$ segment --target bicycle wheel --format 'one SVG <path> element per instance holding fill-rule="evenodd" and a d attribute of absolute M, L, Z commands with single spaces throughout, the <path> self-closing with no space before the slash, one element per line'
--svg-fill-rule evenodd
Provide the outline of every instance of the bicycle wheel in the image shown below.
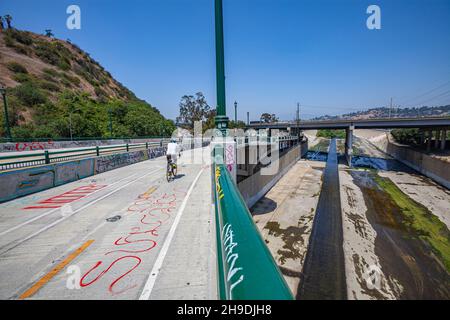
<path fill-rule="evenodd" d="M 166 178 L 169 183 L 172 178 L 172 169 L 170 164 L 168 164 L 166 172 Z"/>
<path fill-rule="evenodd" d="M 177 165 L 173 165 L 173 167 L 172 171 L 174 178 L 177 174 Z"/>

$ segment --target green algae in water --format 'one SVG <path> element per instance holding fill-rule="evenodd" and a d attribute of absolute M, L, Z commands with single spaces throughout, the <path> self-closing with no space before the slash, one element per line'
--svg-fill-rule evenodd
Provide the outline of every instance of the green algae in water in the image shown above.
<path fill-rule="evenodd" d="M 424 206 L 416 202 L 404 193 L 388 178 L 381 177 L 377 174 L 373 175 L 374 180 L 380 188 L 387 192 L 395 203 L 400 209 L 402 216 L 404 225 L 415 235 L 430 247 L 433 252 L 445 266 L 447 272 L 450 272 L 450 232 L 446 225 L 434 215 Z"/>

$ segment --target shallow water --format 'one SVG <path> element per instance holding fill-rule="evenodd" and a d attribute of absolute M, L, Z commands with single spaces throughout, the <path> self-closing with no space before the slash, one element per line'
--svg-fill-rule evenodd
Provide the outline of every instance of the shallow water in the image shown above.
<path fill-rule="evenodd" d="M 404 290 L 396 298 L 403 299 L 450 299 L 450 276 L 446 269 L 433 253 L 428 244 L 421 240 L 421 236 L 409 228 L 401 209 L 393 200 L 390 194 L 381 188 L 374 179 L 377 173 L 372 171 L 351 170 L 351 174 L 355 183 L 362 191 L 367 209 L 366 213 L 367 218 L 377 234 L 375 241 L 375 252 L 379 258 L 383 272 L 387 275 L 397 279 Z"/>

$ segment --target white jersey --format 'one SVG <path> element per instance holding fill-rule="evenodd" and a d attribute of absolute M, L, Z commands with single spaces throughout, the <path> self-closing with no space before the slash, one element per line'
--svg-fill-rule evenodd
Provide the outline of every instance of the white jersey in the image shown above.
<path fill-rule="evenodd" d="M 169 142 L 167 148 L 167 155 L 178 155 L 180 151 L 180 148 L 178 144 L 177 143 Z"/>

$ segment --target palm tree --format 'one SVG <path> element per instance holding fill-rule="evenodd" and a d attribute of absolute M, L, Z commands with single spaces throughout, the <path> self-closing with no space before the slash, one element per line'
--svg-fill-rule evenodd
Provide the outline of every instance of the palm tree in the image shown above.
<path fill-rule="evenodd" d="M 13 28 L 11 26 L 12 16 L 8 14 L 4 16 L 4 18 L 6 22 L 9 29 Z"/>
<path fill-rule="evenodd" d="M 46 29 L 45 32 L 45 36 L 49 37 L 50 38 L 54 36 L 54 34 L 53 34 L 51 29 Z"/>

